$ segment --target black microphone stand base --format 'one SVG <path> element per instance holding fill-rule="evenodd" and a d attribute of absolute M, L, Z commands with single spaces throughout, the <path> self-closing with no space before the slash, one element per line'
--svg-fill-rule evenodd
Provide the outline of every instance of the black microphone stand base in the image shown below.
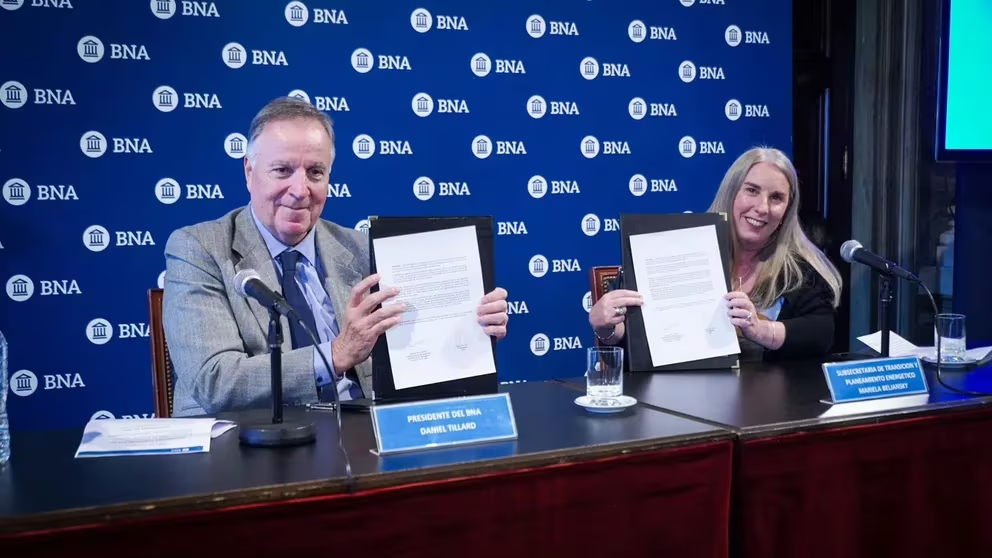
<path fill-rule="evenodd" d="M 271 360 L 272 415 L 268 421 L 251 421 L 239 425 L 239 438 L 242 444 L 254 447 L 274 447 L 297 446 L 312 443 L 316 440 L 316 428 L 313 422 L 286 420 L 283 413 L 282 354 L 283 333 L 279 313 L 269 308 L 269 318 L 268 341 Z"/>
<path fill-rule="evenodd" d="M 299 446 L 314 443 L 316 439 L 316 428 L 313 422 L 287 420 L 281 423 L 262 422 L 243 424 L 239 425 L 239 440 L 244 445 L 252 447 L 276 447 Z"/>

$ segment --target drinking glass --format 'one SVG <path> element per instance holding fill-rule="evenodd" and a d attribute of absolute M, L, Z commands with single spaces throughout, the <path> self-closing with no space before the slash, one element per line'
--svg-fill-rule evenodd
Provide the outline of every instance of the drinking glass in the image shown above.
<path fill-rule="evenodd" d="M 587 369 L 586 374 L 587 396 L 595 402 L 606 400 L 615 400 L 623 394 L 623 347 L 589 347 L 587 351 Z"/>
<path fill-rule="evenodd" d="M 947 363 L 964 362 L 966 353 L 966 318 L 964 314 L 943 313 L 936 316 L 935 347 L 937 346 L 937 333 L 940 337 L 940 354 L 941 362 Z"/>

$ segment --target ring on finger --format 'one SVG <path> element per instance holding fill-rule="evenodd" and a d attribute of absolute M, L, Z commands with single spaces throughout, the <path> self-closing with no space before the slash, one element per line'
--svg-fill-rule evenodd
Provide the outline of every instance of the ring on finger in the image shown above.
<path fill-rule="evenodd" d="M 616 316 L 621 316 L 625 315 L 627 311 L 626 307 L 621 306 L 619 307 L 615 307 L 614 310 Z"/>

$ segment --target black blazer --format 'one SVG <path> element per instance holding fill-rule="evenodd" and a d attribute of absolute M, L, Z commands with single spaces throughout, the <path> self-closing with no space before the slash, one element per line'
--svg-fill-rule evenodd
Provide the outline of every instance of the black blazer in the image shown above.
<path fill-rule="evenodd" d="M 804 278 L 802 286 L 784 295 L 783 302 L 777 321 L 782 322 L 786 329 L 785 340 L 778 350 L 764 350 L 764 360 L 776 360 L 817 357 L 828 354 L 833 345 L 836 313 L 832 303 L 833 293 L 828 283 L 809 264 L 802 262 L 801 266 Z"/>

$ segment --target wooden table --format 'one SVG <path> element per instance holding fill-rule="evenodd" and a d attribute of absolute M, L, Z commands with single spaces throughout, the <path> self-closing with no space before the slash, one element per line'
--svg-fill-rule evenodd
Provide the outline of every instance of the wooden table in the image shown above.
<path fill-rule="evenodd" d="M 73 459 L 82 430 L 14 434 L 11 461 L 0 475 L 0 545 L 4 556 L 63 556 L 84 553 L 96 556 L 273 555 L 301 552 L 369 552 L 385 556 L 524 556 L 549 552 L 577 555 L 625 553 L 629 555 L 727 557 L 733 432 L 642 406 L 614 416 L 592 415 L 573 403 L 577 393 L 558 382 L 503 385 L 511 397 L 519 429 L 517 441 L 385 457 L 372 454 L 375 442 L 368 413 L 347 413 L 343 419 L 343 439 L 354 477 L 347 480 L 337 441 L 337 423 L 332 413 L 300 410 L 318 422 L 318 442 L 298 448 L 264 449 L 240 447 L 235 430 L 214 439 L 209 453 L 200 454 Z"/>

